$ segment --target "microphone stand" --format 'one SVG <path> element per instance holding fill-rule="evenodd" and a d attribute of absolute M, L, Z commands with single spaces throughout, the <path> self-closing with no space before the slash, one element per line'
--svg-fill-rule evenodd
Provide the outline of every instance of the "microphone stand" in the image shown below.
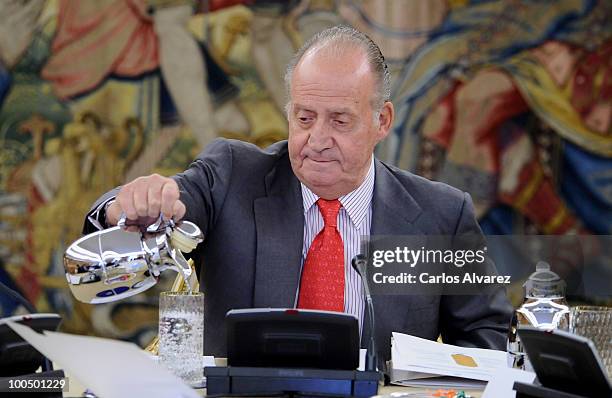
<path fill-rule="evenodd" d="M 377 361 L 378 363 L 375 334 L 375 323 L 374 310 L 371 293 L 369 288 L 369 284 L 366 277 L 367 259 L 363 254 L 358 254 L 352 259 L 351 264 L 355 271 L 360 275 L 366 301 L 366 305 L 368 313 L 370 333 L 367 349 L 365 365 L 365 371 L 378 371 Z"/>

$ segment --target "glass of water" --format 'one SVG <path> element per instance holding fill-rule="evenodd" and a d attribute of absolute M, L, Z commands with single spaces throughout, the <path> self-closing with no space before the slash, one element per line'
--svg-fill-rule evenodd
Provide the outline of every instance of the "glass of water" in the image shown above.
<path fill-rule="evenodd" d="M 570 317 L 570 330 L 571 332 L 588 338 L 592 340 L 599 354 L 608 373 L 608 377 L 612 377 L 612 307 L 592 306 L 577 306 L 571 308 Z"/>
<path fill-rule="evenodd" d="M 201 292 L 161 292 L 159 303 L 159 348 L 158 353 L 160 362 L 174 374 L 182 379 L 192 387 L 200 387 L 203 382 L 203 327 L 204 297 Z"/>

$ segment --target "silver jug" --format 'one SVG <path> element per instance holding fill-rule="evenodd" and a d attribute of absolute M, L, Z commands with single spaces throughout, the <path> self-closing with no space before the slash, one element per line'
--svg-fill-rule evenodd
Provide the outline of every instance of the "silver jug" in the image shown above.
<path fill-rule="evenodd" d="M 525 326 L 534 327 L 544 330 L 550 330 L 554 329 L 569 330 L 569 318 L 570 310 L 565 297 L 565 282 L 555 273 L 551 271 L 548 263 L 542 261 L 537 263 L 535 272 L 531 274 L 524 285 L 525 291 L 525 298 L 523 304 L 515 313 L 511 323 L 507 346 L 509 366 L 526 370 L 532 370 L 517 333 L 518 329 Z"/>
<path fill-rule="evenodd" d="M 141 228 L 140 232 L 125 231 L 126 221 L 124 216 L 119 222 L 118 226 L 98 231 L 82 237 L 70 245 L 64 254 L 64 266 L 68 283 L 71 291 L 78 300 L 87 303 L 96 304 L 117 301 L 145 291 L 156 284 L 161 273 L 166 270 L 173 270 L 180 273 L 187 282 L 192 270 L 182 253 L 190 253 L 204 238 L 198 226 L 188 221 L 183 221 L 175 224 L 172 220 L 165 220 L 161 217 L 152 225 Z"/>

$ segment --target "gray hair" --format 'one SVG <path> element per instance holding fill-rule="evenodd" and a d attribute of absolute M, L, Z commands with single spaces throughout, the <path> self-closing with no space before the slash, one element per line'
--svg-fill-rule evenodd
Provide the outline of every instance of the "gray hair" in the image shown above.
<path fill-rule="evenodd" d="M 387 65 L 380 49 L 367 35 L 349 26 L 334 26 L 318 33 L 308 40 L 295 54 L 287 66 L 284 79 L 287 98 L 286 112 L 289 110 L 290 101 L 291 82 L 294 70 L 306 52 L 313 48 L 324 48 L 339 52 L 351 47 L 361 49 L 366 56 L 371 70 L 375 78 L 375 94 L 372 100 L 372 107 L 378 113 L 382 107 L 385 101 L 389 101 L 391 92 L 390 81 L 390 74 Z"/>

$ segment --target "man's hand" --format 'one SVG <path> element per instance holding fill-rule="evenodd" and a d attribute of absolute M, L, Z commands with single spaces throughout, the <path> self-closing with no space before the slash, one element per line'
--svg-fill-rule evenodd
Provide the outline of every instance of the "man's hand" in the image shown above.
<path fill-rule="evenodd" d="M 107 225 L 117 225 L 122 212 L 125 212 L 127 219 L 140 225 L 147 226 L 155 222 L 161 213 L 165 219 L 173 219 L 176 221 L 180 220 L 185 214 L 186 210 L 185 206 L 179 199 L 180 195 L 178 185 L 173 179 L 161 176 L 157 174 L 153 174 L 148 176 L 138 178 L 127 184 L 122 187 L 117 196 L 115 201 L 106 209 L 106 221 Z"/>

